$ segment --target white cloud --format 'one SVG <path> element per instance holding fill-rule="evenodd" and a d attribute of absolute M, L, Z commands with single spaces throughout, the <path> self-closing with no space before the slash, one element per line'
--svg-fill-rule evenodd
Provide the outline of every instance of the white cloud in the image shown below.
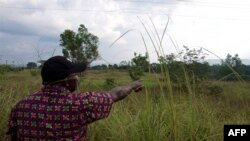
<path fill-rule="evenodd" d="M 248 34 L 250 30 L 249 26 L 250 20 L 249 15 L 250 11 L 248 7 L 248 9 L 241 9 L 244 4 L 243 1 L 237 1 L 232 2 L 226 1 L 216 1 L 218 2 L 198 3 L 199 5 L 195 5 L 195 3 L 191 6 L 181 5 L 176 9 L 174 14 L 172 27 L 171 32 L 177 39 L 180 43 L 192 46 L 201 46 L 206 48 L 220 56 L 224 59 L 227 53 L 233 54 L 238 53 L 243 58 L 250 58 L 248 46 L 249 46 L 250 42 L 247 38 Z M 215 56 L 211 55 L 209 56 L 215 59 Z"/>
<path fill-rule="evenodd" d="M 203 46 L 223 57 L 228 53 L 237 53 L 244 58 L 250 58 L 248 46 L 250 46 L 250 42 L 247 37 L 250 30 L 248 26 L 250 21 L 249 14 L 250 3 L 246 0 L 232 1 L 231 0 L 207 1 L 170 0 L 166 1 L 161 0 L 155 1 L 149 0 L 133 2 L 118 0 L 70 0 L 49 0 L 2 0 L 0 11 L 0 40 L 2 41 L 0 51 L 5 52 L 13 49 L 12 53 L 24 56 L 35 54 L 32 50 L 32 44 L 39 45 L 39 49 L 45 52 L 50 52 L 57 48 L 56 53 L 61 55 L 61 49 L 59 46 L 59 35 L 66 29 L 71 29 L 76 31 L 80 24 L 84 24 L 90 32 L 96 35 L 100 38 L 100 44 L 99 51 L 103 58 L 113 63 L 115 63 L 132 58 L 135 51 L 144 54 L 146 50 L 142 39 L 140 33 L 142 33 L 149 51 L 152 60 L 156 60 L 154 48 L 150 39 L 144 28 L 137 17 L 138 15 L 146 26 L 154 40 L 158 38 L 156 34 L 153 26 L 149 19 L 150 16 L 157 30 L 159 36 L 162 36 L 167 21 L 168 15 L 170 19 L 169 25 L 163 41 L 163 47 L 166 54 L 175 52 L 175 48 L 167 35 L 168 33 L 181 47 L 183 44 L 191 46 Z M 129 29 L 137 29 L 128 33 L 117 42 L 113 47 L 109 47 L 112 42 Z M 44 53 L 44 57 L 50 57 L 49 53 Z"/>

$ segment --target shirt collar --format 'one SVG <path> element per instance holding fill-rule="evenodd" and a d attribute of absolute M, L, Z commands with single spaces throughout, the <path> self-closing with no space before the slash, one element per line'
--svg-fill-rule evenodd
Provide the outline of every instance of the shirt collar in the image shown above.
<path fill-rule="evenodd" d="M 47 85 L 42 88 L 42 92 L 45 94 L 56 95 L 61 95 L 66 96 L 69 91 L 68 89 L 62 86 L 54 85 Z"/>

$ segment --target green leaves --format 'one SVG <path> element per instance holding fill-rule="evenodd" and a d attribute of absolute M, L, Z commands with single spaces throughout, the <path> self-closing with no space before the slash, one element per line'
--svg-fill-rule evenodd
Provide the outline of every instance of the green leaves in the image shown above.
<path fill-rule="evenodd" d="M 149 64 L 148 57 L 147 53 L 145 56 L 140 55 L 142 54 L 137 55 L 135 52 L 134 55 L 135 57 L 131 60 L 131 64 L 128 70 L 130 76 L 132 80 L 136 80 L 140 79 L 141 76 L 143 76 L 145 71 L 149 71 Z"/>
<path fill-rule="evenodd" d="M 61 45 L 63 49 L 62 52 L 64 56 L 70 59 L 74 62 L 79 62 L 90 63 L 95 60 L 98 56 L 98 53 L 97 48 L 99 44 L 99 40 L 98 37 L 88 32 L 87 28 L 82 24 L 81 24 L 78 29 L 78 31 L 77 33 L 71 30 L 67 29 L 61 34 L 60 35 L 60 47 Z"/>

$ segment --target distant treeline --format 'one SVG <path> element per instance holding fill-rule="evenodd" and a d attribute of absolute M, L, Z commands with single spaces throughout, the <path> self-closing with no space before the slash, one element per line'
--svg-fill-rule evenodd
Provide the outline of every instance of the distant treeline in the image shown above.
<path fill-rule="evenodd" d="M 159 58 L 159 63 L 151 63 L 150 65 L 147 59 L 147 55 L 144 56 L 135 54 L 135 56 L 130 62 L 123 61 L 119 64 L 108 65 L 104 64 L 92 66 L 91 69 L 96 70 L 105 70 L 109 69 L 128 70 L 137 70 L 133 72 L 143 71 L 144 72 L 165 73 L 167 72 L 172 80 L 177 81 L 183 81 L 184 78 L 181 76 L 187 75 L 191 78 L 200 79 L 205 79 L 222 80 L 229 81 L 242 79 L 250 82 L 250 65 L 244 65 L 238 55 L 232 56 L 228 54 L 225 60 L 221 60 L 221 64 L 211 65 L 207 62 L 203 61 L 204 58 L 190 54 L 186 55 L 182 61 L 178 61 L 174 55 L 172 54 Z"/>
<path fill-rule="evenodd" d="M 160 73 L 163 71 L 161 70 L 167 70 L 171 76 L 176 77 L 180 76 L 178 75 L 183 75 L 184 71 L 191 74 L 192 73 L 196 76 L 202 79 L 209 78 L 207 79 L 212 79 L 233 80 L 237 80 L 237 76 L 245 80 L 250 80 L 250 65 L 245 65 L 243 64 L 239 66 L 235 67 L 229 66 L 225 64 L 222 64 L 210 65 L 206 62 L 201 63 L 197 62 L 195 62 L 188 64 L 178 61 L 180 62 L 174 62 L 167 64 L 153 63 L 149 66 L 145 68 L 145 72 L 149 72 Z M 119 65 L 115 64 L 111 65 L 101 64 L 100 65 L 96 65 L 91 67 L 92 70 L 106 70 L 111 69 L 124 70 L 128 70 L 130 67 L 130 65 Z"/>
<path fill-rule="evenodd" d="M 143 55 L 139 54 L 139 55 L 135 53 L 133 58 L 129 61 L 123 61 L 118 64 L 103 64 L 92 66 L 91 65 L 90 69 L 95 70 L 106 70 L 110 69 L 121 70 L 128 70 L 129 74 L 132 79 L 137 79 L 141 77 L 145 72 L 160 73 L 165 75 L 169 75 L 172 81 L 180 82 L 185 81 L 185 77 L 187 76 L 192 79 L 199 80 L 211 79 L 214 80 L 223 80 L 227 81 L 238 80 L 244 79 L 242 80 L 250 81 L 250 65 L 243 64 L 237 53 L 233 56 L 229 54 L 227 55 L 225 60 L 221 60 L 221 64 L 213 65 L 209 65 L 209 63 L 203 60 L 205 57 L 202 50 L 191 50 L 186 47 L 186 52 L 181 54 L 182 60 L 180 61 L 179 57 L 173 54 L 168 55 L 164 56 L 160 56 L 157 63 L 149 63 L 147 54 Z M 10 65 L 0 65 L 0 74 L 10 71 L 17 71 L 22 70 L 28 68 L 28 69 L 33 68 L 41 68 L 41 66 L 37 66 L 37 64 L 33 62 L 29 62 L 26 68 L 21 68 L 13 67 Z"/>
<path fill-rule="evenodd" d="M 195 76 L 200 79 L 214 79 L 218 80 L 218 79 L 230 81 L 231 80 L 237 80 L 241 78 L 245 80 L 250 81 L 250 65 L 238 64 L 236 65 L 223 63 L 215 65 L 210 65 L 206 62 L 201 62 L 203 63 L 197 62 L 187 63 L 179 61 L 171 61 L 173 62 L 163 63 L 153 63 L 149 65 L 145 66 L 140 66 L 144 72 L 161 73 L 164 71 L 166 72 L 167 71 L 172 79 L 178 81 L 177 79 L 182 75 L 184 75 L 184 72 Z M 131 66 L 130 62 L 126 62 L 124 61 L 119 64 L 108 64 L 110 65 L 103 64 L 92 66 L 89 68 L 92 70 L 106 70 L 110 69 L 121 70 L 128 70 L 132 67 Z M 29 67 L 23 68 L 25 67 L 11 67 L 11 65 L 0 65 L 0 73 L 3 74 L 4 72 L 13 71 L 18 71 L 29 68 L 31 67 Z"/>

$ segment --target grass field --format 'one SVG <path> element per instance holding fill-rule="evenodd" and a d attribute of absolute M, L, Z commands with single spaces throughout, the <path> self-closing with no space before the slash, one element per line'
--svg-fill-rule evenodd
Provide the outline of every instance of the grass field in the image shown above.
<path fill-rule="evenodd" d="M 250 124 L 250 83 L 244 82 L 222 82 L 214 81 L 207 83 L 223 88 L 222 92 L 218 94 L 208 93 L 205 86 L 195 87 L 198 84 L 184 83 L 186 88 L 177 87 L 169 80 L 163 81 L 159 81 L 159 74 L 146 74 L 142 79 L 145 86 L 142 92 L 132 94 L 123 101 L 114 104 L 110 116 L 107 118 L 94 123 L 89 126 L 88 137 L 90 141 L 179 141 L 218 141 L 223 140 L 223 128 L 224 124 Z M 0 75 L 0 119 L 0 140 L 7 141 L 10 139 L 6 135 L 8 117 L 10 110 L 18 100 L 27 95 L 38 90 L 42 87 L 41 82 L 40 73 L 35 70 L 25 70 L 18 72 L 10 72 Z M 105 79 L 112 78 L 117 86 L 127 84 L 131 81 L 126 71 L 88 71 L 83 74 L 81 83 L 78 91 L 93 91 L 108 90 L 111 86 L 106 84 Z"/>

